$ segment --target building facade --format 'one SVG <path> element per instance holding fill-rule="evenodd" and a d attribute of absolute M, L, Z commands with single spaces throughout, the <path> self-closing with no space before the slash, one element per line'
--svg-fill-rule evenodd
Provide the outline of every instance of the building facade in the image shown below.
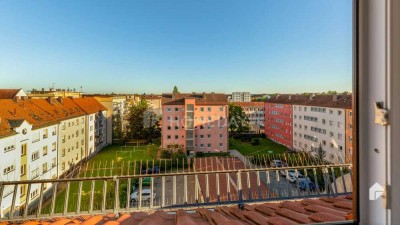
<path fill-rule="evenodd" d="M 228 103 L 224 94 L 218 94 L 212 93 L 208 94 L 205 93 L 201 94 L 175 94 L 172 101 L 163 104 L 162 127 L 162 148 L 168 148 L 174 145 L 182 146 L 188 154 L 199 152 L 227 152 L 228 148 Z"/>
<path fill-rule="evenodd" d="M 50 88 L 49 90 L 45 90 L 43 87 L 41 90 L 38 90 L 34 89 L 28 94 L 29 98 L 34 99 L 40 99 L 52 97 L 53 98 L 81 98 L 82 96 L 82 92 L 78 91 L 74 90 L 76 89 L 69 90 L 71 89 L 60 89 Z"/>
<path fill-rule="evenodd" d="M 346 137 L 345 158 L 347 163 L 351 163 L 352 162 L 353 148 L 353 113 L 352 109 L 345 109 L 345 114 L 346 114 L 345 118 L 346 123 L 345 128 Z"/>
<path fill-rule="evenodd" d="M 235 102 L 234 105 L 240 106 L 245 114 L 246 114 L 249 120 L 250 132 L 259 134 L 264 133 L 264 123 L 265 117 L 264 110 L 264 103 L 262 102 Z"/>
<path fill-rule="evenodd" d="M 56 179 L 69 170 L 71 166 L 79 162 L 86 157 L 91 145 L 85 144 L 90 142 L 90 135 L 94 134 L 93 150 L 96 146 L 96 113 L 106 114 L 104 107 L 93 98 L 86 104 L 77 105 L 72 99 L 55 98 L 41 99 L 16 99 L 6 99 L 0 100 L 0 145 L 0 156 L 3 160 L 0 164 L 0 181 L 19 181 L 41 179 Z M 28 194 L 26 185 L 22 185 L 17 189 L 16 196 L 16 207 L 21 209 L 26 203 L 28 199 L 30 203 L 37 201 L 40 191 L 39 185 L 32 185 Z M 3 197 L 0 212 L 3 215 L 9 211 L 12 197 L 14 193 L 14 189 L 5 189 Z M 44 192 L 50 191 L 51 186 L 49 185 L 43 185 Z M 85 129 L 93 124 L 93 132 L 89 133 L 90 129 Z M 88 123 L 93 115 L 93 123 Z M 105 145 L 99 145 L 97 151 Z M 106 126 L 104 121 L 102 130 Z"/>
<path fill-rule="evenodd" d="M 232 93 L 231 102 L 251 102 L 251 96 L 250 92 L 234 92 Z"/>

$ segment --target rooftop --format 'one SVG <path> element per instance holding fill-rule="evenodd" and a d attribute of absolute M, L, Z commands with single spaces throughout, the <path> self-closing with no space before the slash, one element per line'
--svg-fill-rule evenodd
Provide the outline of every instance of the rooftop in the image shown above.
<path fill-rule="evenodd" d="M 243 107 L 264 107 L 264 102 L 234 102 L 231 104 Z"/>
<path fill-rule="evenodd" d="M 312 95 L 314 94 L 307 95 L 293 94 L 295 95 L 287 94 L 279 94 L 265 101 L 268 103 L 289 104 L 304 105 L 315 106 L 335 108 L 339 108 L 352 109 L 352 95 L 341 94 L 339 95 Z"/>
<path fill-rule="evenodd" d="M 19 222 L 24 225 L 35 225 L 44 224 L 49 225 L 80 224 L 129 225 L 127 224 L 150 225 L 234 225 L 243 225 L 247 224 L 268 225 L 286 225 L 305 224 L 327 222 L 337 222 L 341 221 L 352 220 L 352 196 L 341 196 L 339 197 L 324 197 L 317 199 L 305 199 L 298 201 L 288 201 L 246 204 L 239 208 L 238 205 L 229 205 L 206 208 L 197 208 L 187 211 L 179 209 L 175 212 L 158 210 L 151 212 L 142 211 L 130 213 L 111 214 L 101 215 L 84 215 L 68 218 L 62 217 L 40 220 L 29 220 Z M 8 224 L 6 221 L 2 224 Z"/>
<path fill-rule="evenodd" d="M 0 99 L 13 99 L 18 93 L 21 89 L 0 89 Z"/>
<path fill-rule="evenodd" d="M 225 94 L 219 93 L 179 93 L 175 94 L 162 94 L 165 99 L 163 105 L 183 105 L 184 103 L 184 99 L 195 99 L 196 104 L 199 105 L 227 105 L 228 103 L 227 99 Z"/>

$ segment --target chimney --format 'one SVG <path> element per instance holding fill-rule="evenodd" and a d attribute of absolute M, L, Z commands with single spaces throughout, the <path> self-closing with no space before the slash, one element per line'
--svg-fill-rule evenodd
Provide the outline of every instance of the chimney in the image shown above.
<path fill-rule="evenodd" d="M 280 95 L 281 94 L 277 94 L 276 97 L 276 99 L 278 99 Z"/>
<path fill-rule="evenodd" d="M 62 97 L 58 97 L 58 100 L 62 105 L 64 100 Z"/>
<path fill-rule="evenodd" d="M 333 101 L 337 101 L 338 97 L 335 93 L 333 96 Z"/>
<path fill-rule="evenodd" d="M 315 93 L 311 93 L 310 96 L 310 100 L 313 100 L 315 96 Z"/>
<path fill-rule="evenodd" d="M 48 97 L 48 99 L 47 99 L 49 103 L 49 104 L 53 105 L 54 103 L 54 101 L 52 97 Z"/>
<path fill-rule="evenodd" d="M 288 99 L 291 100 L 291 95 L 290 96 L 289 94 Z"/>
<path fill-rule="evenodd" d="M 14 117 L 16 117 L 17 110 L 18 109 L 14 108 Z"/>

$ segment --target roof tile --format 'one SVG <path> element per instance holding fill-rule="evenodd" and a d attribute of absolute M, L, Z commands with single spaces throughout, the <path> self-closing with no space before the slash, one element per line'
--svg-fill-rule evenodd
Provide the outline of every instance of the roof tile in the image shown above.
<path fill-rule="evenodd" d="M 276 213 L 287 218 L 300 223 L 306 224 L 311 222 L 307 215 L 300 213 L 294 211 L 289 209 L 283 208 L 281 209 L 276 210 Z"/>
<path fill-rule="evenodd" d="M 331 213 L 321 212 L 317 212 L 319 213 L 315 213 L 311 214 L 309 218 L 313 221 L 316 222 L 328 222 L 343 221 L 343 217 L 338 216 L 330 214 Z"/>

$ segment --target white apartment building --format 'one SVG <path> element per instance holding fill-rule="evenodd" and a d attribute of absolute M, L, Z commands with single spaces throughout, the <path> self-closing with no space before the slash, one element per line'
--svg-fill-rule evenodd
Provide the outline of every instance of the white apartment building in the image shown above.
<path fill-rule="evenodd" d="M 232 93 L 231 102 L 251 102 L 251 96 L 250 92 L 234 92 Z"/>
<path fill-rule="evenodd" d="M 127 113 L 129 112 L 129 106 L 132 100 L 129 96 L 128 100 L 126 95 L 87 95 L 87 97 L 93 97 L 105 107 L 107 111 L 106 120 L 107 120 L 106 141 L 107 145 L 113 143 L 113 129 L 115 125 L 115 120 L 121 120 L 121 129 L 123 133 L 126 132 L 127 121 L 126 120 Z M 119 140 L 114 140 L 117 141 Z"/>
<path fill-rule="evenodd" d="M 339 160 L 344 161 L 346 140 L 345 133 L 346 129 L 345 118 L 345 109 L 341 106 L 340 101 L 334 99 L 326 101 L 320 101 L 320 105 L 318 99 L 322 100 L 323 98 L 327 99 L 326 95 L 322 97 L 316 96 L 317 101 L 310 100 L 306 105 L 292 105 L 293 109 L 293 148 L 294 150 L 311 152 L 315 150 L 321 145 L 323 150 L 326 152 L 326 160 L 333 161 Z M 334 107 L 325 107 L 329 105 L 336 106 Z M 328 98 L 332 98 L 332 96 L 328 96 Z"/>
<path fill-rule="evenodd" d="M 107 109 L 103 105 L 93 98 L 86 97 L 88 98 L 77 98 L 72 100 L 86 113 L 85 118 L 86 123 L 85 125 L 86 145 L 85 150 L 84 157 L 91 157 L 100 150 L 107 145 L 106 138 L 107 140 L 106 131 L 106 119 Z"/>
<path fill-rule="evenodd" d="M 234 105 L 240 106 L 245 114 L 246 114 L 249 120 L 250 132 L 255 133 L 264 133 L 264 119 L 265 121 L 264 111 L 265 111 L 263 102 L 235 102 Z"/>

